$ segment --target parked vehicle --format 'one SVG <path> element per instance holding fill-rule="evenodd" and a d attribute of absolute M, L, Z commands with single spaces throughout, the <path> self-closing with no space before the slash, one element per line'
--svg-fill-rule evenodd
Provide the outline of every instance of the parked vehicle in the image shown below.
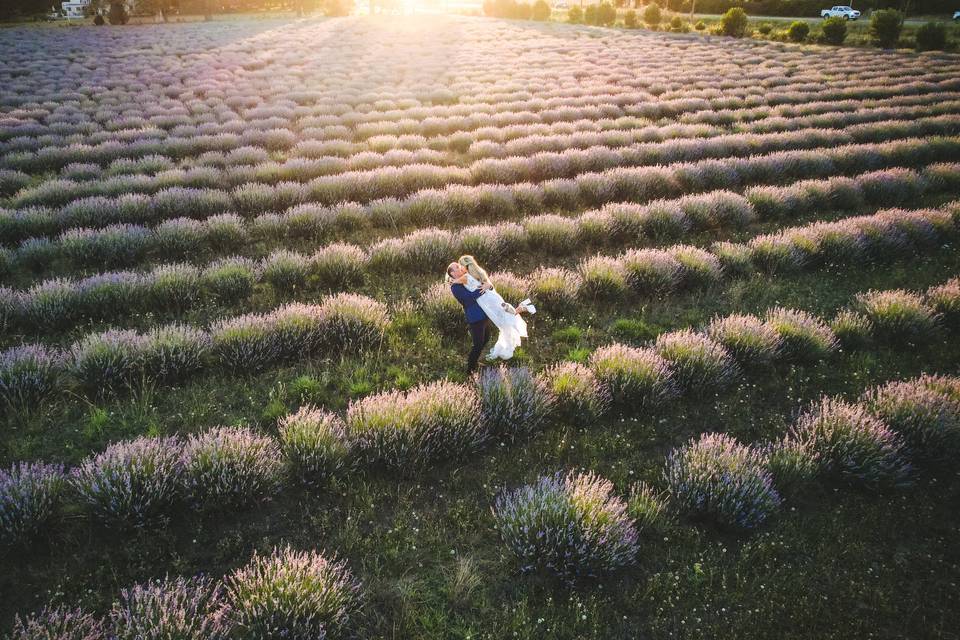
<path fill-rule="evenodd" d="M 856 20 L 861 16 L 861 12 L 853 9 L 849 6 L 842 6 L 838 5 L 828 9 L 821 10 L 821 17 L 825 19 L 831 17 L 842 17 L 848 20 Z"/>
<path fill-rule="evenodd" d="M 955 11 L 953 15 L 953 20 L 960 20 L 960 11 Z"/>

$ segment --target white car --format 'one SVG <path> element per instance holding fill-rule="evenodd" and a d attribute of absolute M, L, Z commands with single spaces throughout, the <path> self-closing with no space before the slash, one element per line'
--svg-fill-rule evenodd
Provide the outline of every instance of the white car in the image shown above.
<path fill-rule="evenodd" d="M 860 17 L 861 12 L 853 9 L 849 6 L 834 6 L 830 9 L 821 10 L 821 18 L 838 17 L 842 17 L 848 20 L 856 20 Z"/>
<path fill-rule="evenodd" d="M 960 20 L 960 11 L 956 11 L 953 15 L 953 20 Z"/>

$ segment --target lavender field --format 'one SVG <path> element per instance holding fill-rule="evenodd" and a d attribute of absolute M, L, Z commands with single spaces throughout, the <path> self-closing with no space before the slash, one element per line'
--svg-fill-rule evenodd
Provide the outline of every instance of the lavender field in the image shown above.
<path fill-rule="evenodd" d="M 955 638 L 960 624 L 960 473 L 960 55 L 832 48 L 701 36 L 458 17 L 394 16 L 295 20 L 232 20 L 118 28 L 14 26 L 0 31 L 0 637 L 16 640 L 423 638 Z M 479 258 L 506 300 L 534 299 L 529 339 L 510 362 L 463 373 L 468 341 L 463 311 L 443 280 L 445 265 L 466 253 Z"/>

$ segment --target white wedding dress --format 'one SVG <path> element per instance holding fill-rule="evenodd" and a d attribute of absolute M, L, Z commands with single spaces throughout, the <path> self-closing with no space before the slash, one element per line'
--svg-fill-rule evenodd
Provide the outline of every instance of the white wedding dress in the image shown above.
<path fill-rule="evenodd" d="M 496 343 L 487 356 L 491 360 L 499 358 L 506 360 L 512 358 L 515 350 L 521 343 L 521 339 L 527 337 L 527 325 L 521 314 L 509 311 L 514 308 L 509 306 L 495 289 L 491 289 L 477 298 L 477 303 L 493 323 L 497 326 L 499 333 Z M 469 291 L 476 291 L 481 285 L 480 281 L 468 274 L 465 286 Z M 523 301 L 529 306 L 528 301 Z"/>

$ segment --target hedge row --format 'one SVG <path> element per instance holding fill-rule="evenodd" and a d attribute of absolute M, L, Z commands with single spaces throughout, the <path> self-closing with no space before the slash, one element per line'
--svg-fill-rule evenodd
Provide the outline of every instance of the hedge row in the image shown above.
<path fill-rule="evenodd" d="M 80 337 L 66 352 L 38 344 L 25 344 L 0 352 L 0 396 L 7 402 L 22 406 L 34 405 L 51 394 L 66 392 L 72 382 L 95 394 L 124 389 L 144 380 L 165 384 L 176 383 L 202 370 L 220 367 L 233 372 L 256 372 L 279 361 L 293 361 L 325 354 L 338 356 L 346 352 L 362 351 L 378 343 L 390 321 L 385 305 L 366 297 L 350 294 L 337 294 L 315 305 L 292 303 L 265 314 L 253 313 L 218 321 L 208 331 L 176 324 L 157 327 L 145 332 L 113 329 Z"/>

